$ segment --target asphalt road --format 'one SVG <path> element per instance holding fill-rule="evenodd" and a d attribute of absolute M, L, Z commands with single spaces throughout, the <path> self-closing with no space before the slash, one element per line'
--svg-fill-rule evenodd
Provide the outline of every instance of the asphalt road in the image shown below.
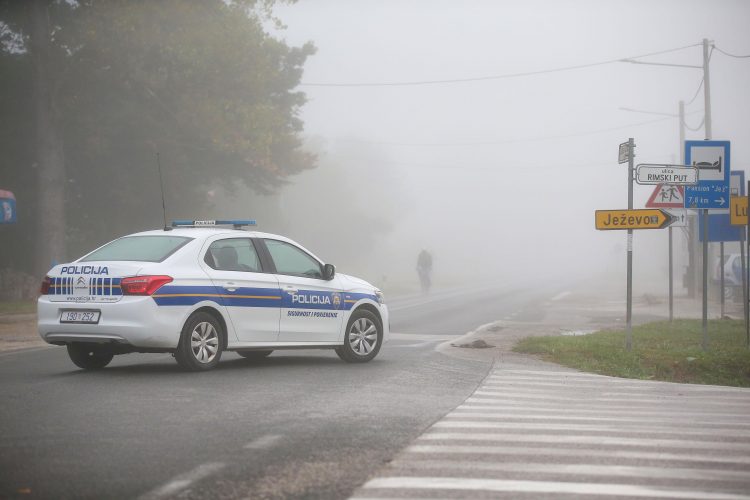
<path fill-rule="evenodd" d="M 413 439 L 468 397 L 489 372 L 491 363 L 457 359 L 435 352 L 435 345 L 535 302 L 532 292 L 508 288 L 443 292 L 391 301 L 393 338 L 373 362 L 363 365 L 346 365 L 331 351 L 281 351 L 258 363 L 227 352 L 217 370 L 199 374 L 181 372 L 170 355 L 120 355 L 102 372 L 84 372 L 72 365 L 63 347 L 0 354 L 0 498 L 345 498 L 375 474 Z"/>

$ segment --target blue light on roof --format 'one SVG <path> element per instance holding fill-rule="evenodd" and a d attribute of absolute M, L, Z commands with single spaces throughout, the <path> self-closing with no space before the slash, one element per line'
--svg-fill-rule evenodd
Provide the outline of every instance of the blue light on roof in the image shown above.
<path fill-rule="evenodd" d="M 172 221 L 172 227 L 209 227 L 226 225 L 230 225 L 235 228 L 239 228 L 247 226 L 257 226 L 257 220 L 243 219 L 239 219 L 237 220 L 176 220 Z"/>

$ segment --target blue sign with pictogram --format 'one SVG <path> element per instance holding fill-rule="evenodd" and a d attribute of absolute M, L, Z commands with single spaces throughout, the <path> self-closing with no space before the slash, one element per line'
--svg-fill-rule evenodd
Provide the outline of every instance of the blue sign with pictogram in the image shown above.
<path fill-rule="evenodd" d="M 697 168 L 699 180 L 698 185 L 685 187 L 685 208 L 698 209 L 729 209 L 730 197 L 729 187 L 730 181 L 730 141 L 714 141 L 710 140 L 702 141 L 691 140 L 685 142 L 685 154 L 686 164 Z"/>

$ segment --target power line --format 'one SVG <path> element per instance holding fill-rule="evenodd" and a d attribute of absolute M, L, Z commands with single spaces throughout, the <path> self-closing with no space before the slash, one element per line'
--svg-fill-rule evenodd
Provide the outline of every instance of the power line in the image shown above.
<path fill-rule="evenodd" d="M 734 58 L 750 58 L 750 54 L 748 55 L 737 55 L 729 53 L 714 45 L 713 48 L 714 48 L 723 54 Z"/>
<path fill-rule="evenodd" d="M 585 64 L 526 72 L 510 73 L 497 75 L 466 78 L 462 78 L 439 80 L 407 81 L 401 82 L 349 83 L 313 82 L 302 82 L 299 86 L 318 87 L 376 87 L 399 86 L 410 86 L 444 84 L 451 84 L 473 82 L 514 78 L 574 70 L 606 65 L 623 61 L 625 59 L 636 59 L 669 53 L 703 45 L 700 43 L 624 58 L 620 58 Z"/>
<path fill-rule="evenodd" d="M 685 103 L 686 106 L 691 104 L 695 101 L 704 85 L 705 73 L 701 78 L 701 80 L 697 89 L 694 95 L 689 101 Z M 717 48 L 714 46 L 712 46 L 708 56 L 708 62 L 710 63 L 714 48 Z"/>
<path fill-rule="evenodd" d="M 660 122 L 675 119 L 670 116 L 626 125 L 573 134 L 558 135 L 496 141 L 472 142 L 442 143 L 412 143 L 377 141 L 371 141 L 352 139 L 342 139 L 346 141 L 377 145 L 402 146 L 429 147 L 436 146 L 440 147 L 467 146 L 500 145 L 518 143 L 543 141 L 548 140 L 563 139 L 593 135 L 626 129 Z"/>
<path fill-rule="evenodd" d="M 701 129 L 704 125 L 705 123 L 705 116 L 704 116 L 699 124 L 694 128 L 689 126 L 686 121 L 683 120 L 683 124 L 688 130 L 693 131 L 697 131 Z"/>

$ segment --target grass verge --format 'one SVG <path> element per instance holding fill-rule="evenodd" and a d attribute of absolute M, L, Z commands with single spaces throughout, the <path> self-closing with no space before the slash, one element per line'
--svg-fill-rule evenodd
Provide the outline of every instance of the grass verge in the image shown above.
<path fill-rule="evenodd" d="M 708 325 L 709 347 L 707 352 L 701 349 L 702 325 L 701 320 L 676 320 L 671 324 L 667 322 L 655 322 L 633 327 L 633 350 L 625 350 L 625 331 L 604 331 L 582 336 L 529 337 L 522 340 L 512 348 L 516 352 L 538 355 L 545 360 L 589 372 L 619 377 L 687 383 L 750 387 L 750 351 L 746 347 L 746 336 L 743 322 L 735 320 L 711 320 Z"/>
<path fill-rule="evenodd" d="M 36 313 L 36 308 L 37 302 L 33 300 L 27 301 L 8 301 L 0 302 L 0 314 L 17 314 Z"/>

